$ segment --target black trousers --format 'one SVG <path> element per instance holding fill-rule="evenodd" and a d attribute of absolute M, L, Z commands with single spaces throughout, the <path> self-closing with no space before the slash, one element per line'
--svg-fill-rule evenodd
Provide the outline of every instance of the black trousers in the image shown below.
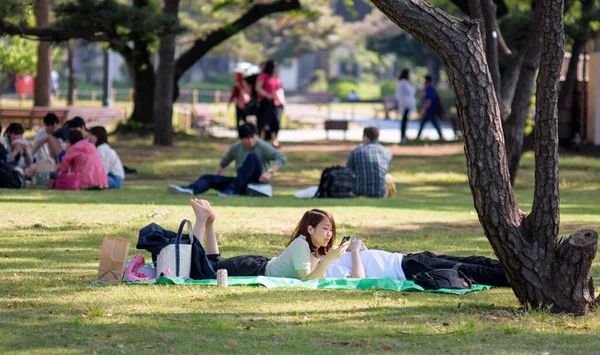
<path fill-rule="evenodd" d="M 226 269 L 228 272 L 228 276 L 265 276 L 266 266 L 269 259 L 263 256 L 251 255 L 245 255 L 228 258 L 224 258 L 219 254 L 211 254 L 206 256 L 211 263 L 215 272 L 220 269 Z"/>
<path fill-rule="evenodd" d="M 454 268 L 459 262 L 461 265 L 459 269 L 467 276 L 477 283 L 486 285 L 502 287 L 509 287 L 502 264 L 499 261 L 481 256 L 460 257 L 444 255 L 437 255 L 425 250 L 425 252 L 407 255 L 402 258 L 402 268 L 407 280 L 412 280 L 414 275 L 425 270 L 431 269 Z"/>

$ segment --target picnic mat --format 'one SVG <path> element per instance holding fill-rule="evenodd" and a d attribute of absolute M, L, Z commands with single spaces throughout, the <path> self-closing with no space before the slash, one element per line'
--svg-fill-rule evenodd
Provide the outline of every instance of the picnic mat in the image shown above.
<path fill-rule="evenodd" d="M 259 276 L 235 277 L 232 276 L 227 278 L 229 286 L 263 286 L 269 288 L 282 288 L 297 287 L 315 289 L 345 289 L 349 290 L 356 289 L 362 290 L 371 289 L 377 289 L 397 291 L 415 291 L 432 292 L 461 295 L 470 292 L 488 290 L 492 286 L 475 284 L 469 289 L 448 289 L 426 290 L 412 281 L 400 281 L 387 278 L 376 278 L 354 279 L 338 278 L 334 279 L 330 278 L 326 278 L 304 281 L 296 279 L 275 277 Z M 212 279 L 196 280 L 188 278 L 176 277 L 166 277 L 162 276 L 157 279 L 150 281 L 135 281 L 131 282 L 124 278 L 123 283 L 131 285 L 142 284 L 172 284 L 181 285 L 185 284 L 211 286 L 217 286 L 217 279 Z"/>

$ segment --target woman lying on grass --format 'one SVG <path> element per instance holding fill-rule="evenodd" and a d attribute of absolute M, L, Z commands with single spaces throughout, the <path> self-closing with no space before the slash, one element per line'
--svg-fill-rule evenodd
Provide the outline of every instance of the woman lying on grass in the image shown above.
<path fill-rule="evenodd" d="M 502 265 L 499 261 L 481 256 L 460 257 L 444 255 L 436 255 L 428 251 L 408 255 L 380 250 L 369 250 L 360 239 L 355 239 L 350 242 L 349 253 L 330 263 L 325 277 L 332 278 L 389 278 L 397 280 L 412 280 L 415 274 L 428 269 L 450 269 L 461 263 L 459 270 L 476 283 L 500 287 L 509 287 Z"/>
<path fill-rule="evenodd" d="M 213 224 L 216 217 L 209 202 L 205 200 L 191 199 L 190 203 L 194 211 L 196 218 L 192 233 L 203 243 L 207 256 L 215 271 L 219 269 L 226 269 L 229 276 L 261 276 L 284 277 L 305 280 L 321 278 L 325 277 L 328 266 L 335 260 L 340 259 L 346 251 L 349 243 L 345 242 L 339 248 L 333 247 L 336 237 L 335 221 L 332 215 L 322 210 L 314 209 L 306 212 L 296 227 L 286 248 L 280 255 L 271 259 L 262 256 L 248 255 L 224 258 L 220 255 L 216 236 Z"/>

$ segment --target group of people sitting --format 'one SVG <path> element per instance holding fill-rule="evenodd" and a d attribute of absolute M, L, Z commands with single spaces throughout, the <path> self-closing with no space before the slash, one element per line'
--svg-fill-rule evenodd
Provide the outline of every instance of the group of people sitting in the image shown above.
<path fill-rule="evenodd" d="M 34 179 L 37 184 L 46 185 L 49 189 L 57 186 L 56 181 L 69 179 L 74 181 L 65 181 L 64 186 L 77 186 L 77 189 L 93 189 L 122 188 L 125 177 L 124 168 L 116 151 L 110 147 L 107 141 L 108 135 L 106 129 L 100 125 L 87 129 L 84 120 L 80 117 L 75 117 L 65 122 L 62 127 L 58 129 L 59 119 L 55 114 L 49 113 L 43 118 L 44 128 L 38 131 L 31 145 L 23 136 L 25 130 L 20 123 L 11 123 L 6 129 L 4 136 L 4 144 L 0 145 L 0 164 L 1 172 L 0 187 L 19 188 L 29 186 Z"/>
<path fill-rule="evenodd" d="M 274 173 L 283 167 L 287 160 L 286 156 L 275 148 L 258 137 L 258 130 L 252 123 L 245 123 L 238 127 L 239 142 L 234 143 L 222 158 L 213 174 L 205 174 L 188 185 L 169 184 L 167 188 L 168 192 L 174 194 L 193 195 L 203 193 L 211 188 L 219 191 L 219 196 L 232 196 L 247 195 L 272 196 L 272 187 L 270 183 Z M 356 196 L 363 196 L 373 198 L 392 197 L 396 190 L 392 177 L 387 173 L 392 159 L 392 153 L 378 142 L 379 130 L 375 127 L 366 127 L 363 133 L 363 143 L 350 153 L 346 166 L 353 174 L 352 193 Z M 222 176 L 225 169 L 235 160 L 236 176 Z M 315 197 L 317 192 L 315 188 L 311 197 Z"/>
<path fill-rule="evenodd" d="M 286 247 L 279 255 L 272 258 L 255 255 L 244 255 L 225 258 L 220 253 L 214 225 L 216 215 L 209 202 L 205 200 L 191 199 L 190 203 L 195 215 L 195 223 L 193 227 L 193 234 L 203 245 L 209 262 L 214 270 L 226 269 L 229 276 L 261 276 L 282 277 L 306 280 L 321 278 L 390 278 L 396 280 L 413 280 L 413 277 L 423 271 L 431 269 L 457 269 L 476 283 L 494 286 L 509 286 L 502 264 L 496 260 L 480 256 L 462 257 L 443 255 L 437 255 L 427 251 L 413 254 L 406 254 L 381 250 L 368 249 L 360 239 L 344 240 L 339 246 L 336 242 L 337 238 L 336 225 L 333 215 L 323 210 L 313 209 L 306 212 L 296 226 Z"/>

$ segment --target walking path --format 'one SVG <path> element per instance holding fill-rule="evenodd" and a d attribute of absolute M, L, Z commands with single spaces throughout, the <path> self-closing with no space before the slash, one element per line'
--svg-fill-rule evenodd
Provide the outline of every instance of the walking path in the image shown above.
<path fill-rule="evenodd" d="M 378 126 L 380 129 L 380 141 L 386 143 L 400 143 L 400 121 L 393 120 L 357 119 L 350 122 L 350 128 L 346 133 L 346 140 L 353 141 L 361 141 L 364 127 L 371 126 Z M 296 142 L 328 140 L 325 130 L 321 128 L 316 129 L 282 129 L 279 133 L 279 140 L 282 142 Z M 221 127 L 216 127 L 209 130 L 212 136 L 219 137 L 228 137 L 233 138 L 237 137 L 237 132 L 232 129 Z M 421 140 L 428 140 L 437 141 L 439 138 L 438 133 L 429 122 L 425 127 L 421 135 Z M 406 135 L 409 140 L 415 139 L 419 128 L 419 120 L 408 121 Z M 452 128 L 447 122 L 441 122 L 443 138 L 448 141 L 457 140 Z M 329 140 L 344 140 L 344 131 L 333 130 L 329 132 Z"/>

